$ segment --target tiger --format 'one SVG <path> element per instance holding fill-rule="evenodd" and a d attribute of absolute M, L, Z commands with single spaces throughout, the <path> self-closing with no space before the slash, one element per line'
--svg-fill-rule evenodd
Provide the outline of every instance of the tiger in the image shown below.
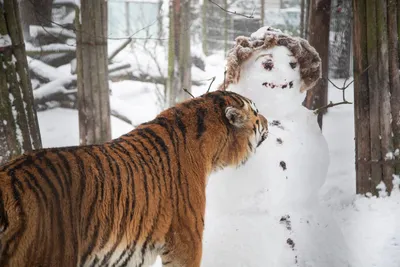
<path fill-rule="evenodd" d="M 211 173 L 229 166 L 238 167 L 244 164 L 268 136 L 268 121 L 259 112 L 253 101 L 236 93 L 228 91 L 214 91 L 182 102 L 161 112 L 154 119 L 115 139 L 101 144 L 41 149 L 26 153 L 0 167 L 0 266 L 30 266 L 151 266 L 160 255 L 163 266 L 199 267 L 201 263 L 207 180 Z"/>

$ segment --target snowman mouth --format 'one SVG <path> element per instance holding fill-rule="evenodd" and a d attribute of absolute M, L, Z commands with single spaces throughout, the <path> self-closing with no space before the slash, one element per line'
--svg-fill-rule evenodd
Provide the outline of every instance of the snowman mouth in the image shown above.
<path fill-rule="evenodd" d="M 290 81 L 290 82 L 282 84 L 277 84 L 268 82 L 264 82 L 262 85 L 268 88 L 272 89 L 279 88 L 284 89 L 289 88 L 293 88 L 293 81 Z"/>

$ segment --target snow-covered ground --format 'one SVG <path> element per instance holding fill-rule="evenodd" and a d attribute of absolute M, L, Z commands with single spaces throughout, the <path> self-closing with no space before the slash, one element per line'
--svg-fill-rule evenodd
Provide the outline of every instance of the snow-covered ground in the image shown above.
<path fill-rule="evenodd" d="M 324 134 L 328 142 L 330 151 L 330 165 L 326 182 L 319 192 L 322 205 L 333 215 L 344 235 L 349 249 L 349 253 L 355 256 L 360 262 L 360 267 L 400 267 L 400 192 L 393 192 L 391 197 L 381 198 L 356 196 L 355 191 L 353 105 L 342 105 L 330 108 L 328 113 L 324 118 Z M 157 101 L 156 89 L 153 84 L 126 81 L 112 83 L 111 105 L 121 113 L 133 121 L 134 125 L 150 120 L 160 111 Z M 38 113 L 39 121 L 43 144 L 46 147 L 77 145 L 79 140 L 78 125 L 78 113 L 74 110 L 57 108 Z M 225 62 L 222 57 L 215 55 L 207 58 L 206 73 L 201 73 L 201 78 L 218 76 L 213 85 L 214 89 L 222 80 Z M 112 133 L 113 139 L 131 130 L 133 126 L 113 117 L 112 122 Z M 341 100 L 341 92 L 330 85 L 329 100 L 336 102 Z M 193 88 L 195 96 L 203 93 L 207 90 L 208 84 L 200 87 Z M 353 98 L 353 89 L 351 85 L 347 90 L 346 96 L 350 102 Z M 241 253 L 241 251 L 231 251 L 226 255 Z M 334 80 L 338 84 L 342 84 L 343 80 Z M 213 227 L 211 223 L 205 227 Z"/>

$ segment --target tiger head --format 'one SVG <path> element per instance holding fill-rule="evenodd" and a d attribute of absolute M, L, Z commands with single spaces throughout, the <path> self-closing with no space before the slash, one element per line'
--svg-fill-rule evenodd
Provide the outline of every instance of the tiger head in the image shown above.
<path fill-rule="evenodd" d="M 239 166 L 245 163 L 268 136 L 268 126 L 267 119 L 259 113 L 257 108 L 253 101 L 238 94 L 231 91 L 216 91 L 208 93 L 196 98 L 188 100 L 172 108 L 176 113 L 182 114 L 181 119 L 182 124 L 180 128 L 185 127 L 186 141 L 191 148 L 191 156 L 198 152 L 201 159 L 208 159 L 206 168 L 208 173 L 229 166 Z"/>

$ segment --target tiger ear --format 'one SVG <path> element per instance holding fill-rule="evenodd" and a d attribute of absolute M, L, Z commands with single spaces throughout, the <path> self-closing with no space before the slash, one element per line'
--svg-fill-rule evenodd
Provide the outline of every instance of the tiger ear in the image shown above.
<path fill-rule="evenodd" d="M 228 118 L 229 123 L 236 127 L 242 127 L 248 120 L 248 118 L 244 111 L 230 106 L 225 109 L 225 113 L 227 120 Z"/>

